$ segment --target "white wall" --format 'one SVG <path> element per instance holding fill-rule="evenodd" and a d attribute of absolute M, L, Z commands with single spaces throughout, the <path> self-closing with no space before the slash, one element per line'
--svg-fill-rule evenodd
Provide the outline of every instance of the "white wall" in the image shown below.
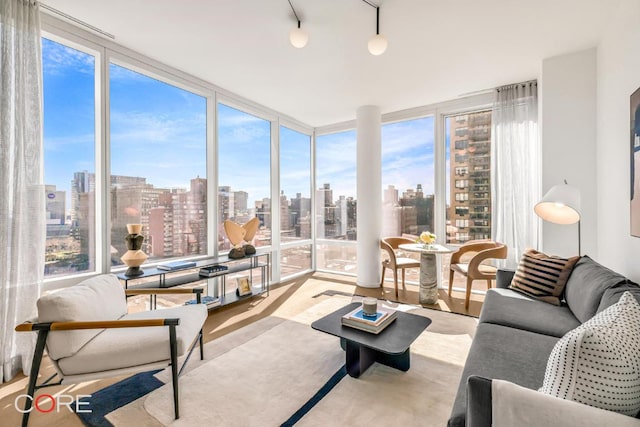
<path fill-rule="evenodd" d="M 596 128 L 597 76 L 596 67 L 597 57 L 596 48 L 550 58 L 543 59 L 540 83 L 542 158 L 542 196 L 554 185 L 563 183 L 566 178 L 569 185 L 578 188 L 581 194 L 581 209 L 582 253 L 597 258 L 597 227 Z M 547 253 L 564 256 L 575 256 L 578 252 L 578 225 L 559 225 L 542 221 L 541 249 Z"/>
<path fill-rule="evenodd" d="M 636 0 L 621 0 L 615 10 L 598 47 L 597 62 L 598 87 L 597 92 L 597 137 L 598 225 L 598 261 L 637 282 L 640 281 L 640 238 L 630 236 L 630 96 L 640 85 L 640 26 L 637 21 L 640 16 L 640 3 Z"/>

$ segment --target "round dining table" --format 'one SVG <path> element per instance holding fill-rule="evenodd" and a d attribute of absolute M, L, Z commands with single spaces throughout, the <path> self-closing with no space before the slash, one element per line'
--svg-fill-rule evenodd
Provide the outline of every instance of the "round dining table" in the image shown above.
<path fill-rule="evenodd" d="M 411 252 L 417 252 L 421 254 L 420 259 L 419 299 L 419 304 L 437 304 L 438 300 L 437 277 L 438 274 L 436 260 L 436 255 L 450 253 L 455 251 L 442 245 L 435 244 L 427 245 L 419 243 L 413 243 L 411 244 L 401 244 L 397 248 Z"/>

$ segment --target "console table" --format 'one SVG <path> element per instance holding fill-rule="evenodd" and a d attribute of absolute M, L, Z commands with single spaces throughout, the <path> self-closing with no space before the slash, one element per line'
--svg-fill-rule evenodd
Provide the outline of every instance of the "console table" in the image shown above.
<path fill-rule="evenodd" d="M 205 258 L 194 261 L 197 265 L 169 270 L 165 270 L 155 267 L 143 268 L 143 274 L 136 276 L 128 276 L 123 273 L 117 274 L 118 279 L 123 282 L 125 288 L 140 289 L 165 288 L 202 282 L 207 284 L 208 295 L 213 297 L 213 302 L 208 305 L 209 310 L 265 293 L 269 295 L 270 277 L 271 252 L 262 252 L 239 259 L 231 259 L 227 256 Z M 226 280 L 229 275 L 249 270 L 249 281 L 252 291 L 251 295 L 239 296 L 234 292 L 226 292 Z M 205 267 L 217 266 L 224 265 L 228 269 L 218 271 L 207 277 L 201 276 L 199 270 Z M 255 268 L 261 271 L 261 284 L 254 286 L 252 272 Z M 157 308 L 156 295 L 150 295 L 150 304 L 152 309 Z"/>

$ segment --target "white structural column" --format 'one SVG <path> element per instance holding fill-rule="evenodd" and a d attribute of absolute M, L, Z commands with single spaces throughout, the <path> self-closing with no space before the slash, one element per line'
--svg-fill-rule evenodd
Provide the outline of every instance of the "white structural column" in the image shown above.
<path fill-rule="evenodd" d="M 359 286 L 368 287 L 378 287 L 381 280 L 381 271 L 379 241 L 382 227 L 381 151 L 381 114 L 378 106 L 363 106 L 357 109 L 357 250 L 357 282 Z"/>

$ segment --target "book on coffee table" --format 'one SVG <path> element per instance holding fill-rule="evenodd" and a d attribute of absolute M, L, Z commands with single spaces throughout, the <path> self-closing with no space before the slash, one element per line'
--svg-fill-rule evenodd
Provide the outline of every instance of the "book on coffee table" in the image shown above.
<path fill-rule="evenodd" d="M 397 314 L 395 310 L 389 308 L 381 307 L 378 308 L 376 314 L 369 316 L 364 313 L 362 307 L 359 307 L 354 310 L 344 315 L 341 319 L 342 325 L 361 330 L 375 334 L 379 334 L 383 330 L 397 318 Z"/>

